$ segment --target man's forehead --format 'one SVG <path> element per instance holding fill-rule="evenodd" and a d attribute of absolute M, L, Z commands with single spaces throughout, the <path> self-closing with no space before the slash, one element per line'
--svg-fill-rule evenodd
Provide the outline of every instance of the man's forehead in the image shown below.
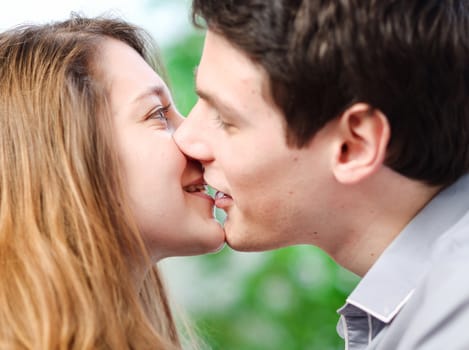
<path fill-rule="evenodd" d="M 218 33 L 209 30 L 206 35 L 204 47 L 200 61 L 198 66 L 193 69 L 196 91 L 200 98 L 205 100 L 215 106 L 227 106 L 233 110 L 238 109 L 240 103 L 247 104 L 251 104 L 251 102 L 260 101 L 271 103 L 272 98 L 271 93 L 269 76 L 265 70 L 259 63 L 255 62 L 238 48 L 232 45 L 228 40 Z"/>

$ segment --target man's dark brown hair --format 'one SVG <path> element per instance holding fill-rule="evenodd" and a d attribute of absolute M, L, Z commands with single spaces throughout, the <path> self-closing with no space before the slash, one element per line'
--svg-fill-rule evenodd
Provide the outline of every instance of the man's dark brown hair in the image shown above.
<path fill-rule="evenodd" d="M 282 109 L 287 125 L 287 138 L 290 144 L 299 147 L 305 146 L 318 130 L 354 103 L 363 102 L 385 113 L 391 127 L 391 137 L 385 165 L 406 176 L 431 184 L 448 185 L 469 170 L 469 1 L 465 0 L 201 0 L 193 0 L 193 20 L 197 26 L 202 18 L 210 30 L 220 34 L 266 70 L 269 76 L 272 95 L 277 105 Z"/>

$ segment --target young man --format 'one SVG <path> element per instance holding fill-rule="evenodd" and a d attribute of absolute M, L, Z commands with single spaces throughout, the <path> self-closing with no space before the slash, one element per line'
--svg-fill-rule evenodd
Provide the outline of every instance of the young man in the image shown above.
<path fill-rule="evenodd" d="M 469 1 L 399 0 L 193 0 L 194 19 L 203 18 L 208 26 L 204 49 L 196 77 L 196 86 L 199 100 L 188 118 L 175 133 L 176 142 L 188 156 L 198 159 L 205 166 L 205 180 L 217 190 L 216 205 L 227 212 L 225 230 L 228 244 L 236 250 L 266 250 L 294 244 L 313 244 L 323 249 L 344 267 L 364 277 L 340 311 L 339 332 L 345 340 L 347 349 L 461 349 L 469 347 L 469 281 L 469 176 L 469 112 Z"/>

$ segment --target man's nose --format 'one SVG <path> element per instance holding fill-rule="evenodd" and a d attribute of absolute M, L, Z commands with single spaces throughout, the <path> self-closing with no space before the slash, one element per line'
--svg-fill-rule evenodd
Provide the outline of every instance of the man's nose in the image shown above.
<path fill-rule="evenodd" d="M 197 120 L 197 116 L 192 111 L 187 118 L 181 123 L 173 135 L 175 142 L 183 153 L 187 156 L 203 163 L 211 161 L 213 156 L 208 133 L 202 121 Z"/>

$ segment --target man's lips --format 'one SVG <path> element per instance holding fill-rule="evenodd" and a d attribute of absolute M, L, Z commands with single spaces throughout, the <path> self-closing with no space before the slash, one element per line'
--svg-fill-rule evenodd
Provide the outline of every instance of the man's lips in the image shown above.
<path fill-rule="evenodd" d="M 219 191 L 218 190 L 215 194 L 215 206 L 221 209 L 223 209 L 225 210 L 229 208 L 229 206 L 231 206 L 233 202 L 233 200 L 231 196 L 223 192 Z"/>

